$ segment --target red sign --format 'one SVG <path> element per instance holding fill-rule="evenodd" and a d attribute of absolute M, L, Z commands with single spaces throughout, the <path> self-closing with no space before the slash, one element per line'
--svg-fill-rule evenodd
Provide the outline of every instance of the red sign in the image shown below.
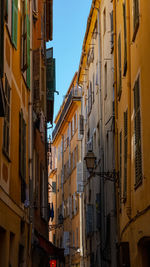
<path fill-rule="evenodd" d="M 50 260 L 50 267 L 56 267 L 56 260 Z"/>

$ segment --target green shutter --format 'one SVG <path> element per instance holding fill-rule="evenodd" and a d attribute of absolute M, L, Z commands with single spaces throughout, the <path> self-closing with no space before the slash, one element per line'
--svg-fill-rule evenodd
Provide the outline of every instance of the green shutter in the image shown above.
<path fill-rule="evenodd" d="M 56 90 L 56 79 L 55 75 L 56 77 L 55 72 L 55 59 L 53 58 L 48 58 L 47 61 L 46 72 L 46 76 L 47 92 L 47 100 L 54 100 L 54 93 Z"/>
<path fill-rule="evenodd" d="M 27 72 L 27 85 L 29 89 L 30 87 L 30 22 L 28 14 L 27 17 L 27 67 L 28 65 Z"/>
<path fill-rule="evenodd" d="M 17 39 L 18 23 L 18 0 L 13 0 L 12 3 L 12 42 L 16 49 L 17 49 Z"/>

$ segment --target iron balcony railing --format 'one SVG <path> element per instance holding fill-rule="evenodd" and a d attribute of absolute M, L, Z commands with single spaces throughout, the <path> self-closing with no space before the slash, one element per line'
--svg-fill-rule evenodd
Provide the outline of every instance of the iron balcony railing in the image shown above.
<path fill-rule="evenodd" d="M 53 141 L 56 136 L 65 117 L 73 101 L 81 101 L 82 94 L 82 90 L 81 87 L 73 87 L 70 92 L 67 98 L 66 103 L 65 103 L 59 119 L 52 133 L 52 140 L 53 138 Z"/>

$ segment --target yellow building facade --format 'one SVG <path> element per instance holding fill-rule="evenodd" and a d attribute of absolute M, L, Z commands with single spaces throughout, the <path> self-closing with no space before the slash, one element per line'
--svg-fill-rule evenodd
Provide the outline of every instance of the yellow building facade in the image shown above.
<path fill-rule="evenodd" d="M 77 76 L 77 72 L 72 81 L 63 103 L 57 116 L 55 121 L 56 125 L 52 134 L 53 142 L 52 147 L 54 151 L 54 157 L 56 158 L 57 170 L 56 195 L 56 205 L 54 208 L 54 213 L 56 217 L 56 222 L 58 226 L 55 232 L 56 246 L 64 248 L 65 262 L 65 266 L 80 266 L 81 256 L 81 235 L 80 231 L 81 227 L 80 200 L 80 194 L 78 194 L 77 185 L 77 173 L 79 170 L 79 163 L 81 159 L 80 137 L 79 130 L 79 126 L 81 107 L 81 88 L 77 86 L 76 82 Z"/>
<path fill-rule="evenodd" d="M 150 220 L 150 201 L 149 192 L 150 184 L 149 179 L 150 175 L 149 166 L 150 159 L 149 154 L 149 144 L 150 126 L 148 118 L 149 114 L 148 85 L 149 83 L 148 64 L 150 57 L 150 53 L 148 48 L 150 32 L 150 27 L 149 7 L 148 2 L 136 0 L 131 1 L 127 0 L 121 1 L 113 0 L 114 14 L 114 43 L 115 85 L 115 112 L 116 134 L 116 153 L 117 157 L 116 166 L 119 172 L 118 193 L 118 234 L 120 257 L 119 261 L 121 266 L 150 266 L 149 254 L 150 238 L 149 222 Z"/>
<path fill-rule="evenodd" d="M 4 19 L 3 24 L 4 28 L 3 35 L 4 40 L 3 49 L 3 59 L 4 64 L 2 81 L 5 101 L 5 110 L 4 117 L 0 119 L 0 238 L 1 242 L 0 249 L 0 266 L 19 266 L 23 261 L 26 266 L 29 266 L 30 242 L 30 237 L 31 235 L 29 221 L 29 213 L 24 204 L 26 200 L 28 200 L 29 187 L 28 174 L 28 153 L 29 139 L 28 128 L 29 115 L 28 115 L 30 88 L 30 1 L 21 2 L 21 1 L 16 0 L 14 1 L 9 1 L 9 6 L 7 1 L 3 1 L 3 10 L 0 11 Z M 22 33 L 25 26 L 26 28 L 26 52 L 21 44 L 23 42 Z M 23 16 L 23 11 L 26 16 Z"/>

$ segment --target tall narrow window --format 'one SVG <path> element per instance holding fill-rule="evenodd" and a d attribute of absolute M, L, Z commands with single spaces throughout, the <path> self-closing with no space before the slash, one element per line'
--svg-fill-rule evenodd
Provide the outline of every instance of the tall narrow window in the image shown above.
<path fill-rule="evenodd" d="M 105 92 L 105 100 L 107 97 L 107 64 L 106 62 L 104 67 L 105 75 L 105 86 L 104 84 Z"/>
<path fill-rule="evenodd" d="M 121 64 L 122 66 L 121 61 L 121 34 L 119 34 L 118 41 L 118 96 L 120 99 L 122 88 L 122 73 Z"/>
<path fill-rule="evenodd" d="M 114 44 L 114 38 L 113 25 L 113 10 L 110 14 L 110 18 L 111 32 L 111 54 L 113 52 Z"/>
<path fill-rule="evenodd" d="M 106 7 L 103 12 L 103 29 L 105 35 L 106 29 Z"/>
<path fill-rule="evenodd" d="M 119 137 L 120 140 L 119 141 L 120 145 L 119 150 L 119 155 L 120 153 L 119 158 L 119 188 L 120 200 L 121 202 L 122 194 L 122 190 L 121 189 L 122 185 L 121 180 L 122 182 L 122 132 L 121 130 Z"/>
<path fill-rule="evenodd" d="M 132 41 L 134 41 L 139 27 L 139 0 L 133 0 L 133 37 Z"/>
<path fill-rule="evenodd" d="M 22 3 L 22 28 L 21 43 L 22 47 L 20 48 L 22 48 L 21 53 L 22 51 L 21 58 L 21 68 L 23 72 L 27 69 L 27 25 L 26 10 L 26 5 L 25 1 L 23 2 Z"/>
<path fill-rule="evenodd" d="M 26 198 L 26 124 L 24 119 L 23 117 L 23 113 L 21 109 L 21 112 L 19 114 L 19 174 L 21 178 L 21 201 L 24 202 Z"/>
<path fill-rule="evenodd" d="M 128 114 L 127 109 L 125 113 L 124 111 L 124 182 L 123 193 L 123 197 L 124 201 L 126 201 L 127 195 L 127 152 L 128 140 L 127 136 L 128 138 L 128 126 L 127 128 L 128 122 Z"/>
<path fill-rule="evenodd" d="M 93 89 L 92 93 L 93 97 L 92 98 L 93 104 L 95 100 L 95 76 L 93 72 Z"/>
<path fill-rule="evenodd" d="M 123 74 L 124 76 L 126 75 L 127 67 L 127 31 L 126 16 L 126 0 L 125 1 L 123 4 L 123 13 L 124 27 L 124 70 Z"/>
<path fill-rule="evenodd" d="M 136 82 L 135 81 L 134 92 L 134 121 L 135 139 L 135 186 L 142 182 L 142 159 L 141 142 L 141 122 L 140 105 L 140 91 L 139 80 L 139 76 Z"/>
<path fill-rule="evenodd" d="M 5 89 L 6 105 L 6 112 L 4 120 L 3 133 L 3 150 L 7 157 L 8 155 L 9 157 L 9 151 L 10 135 L 10 88 L 6 75 L 5 77 Z"/>

